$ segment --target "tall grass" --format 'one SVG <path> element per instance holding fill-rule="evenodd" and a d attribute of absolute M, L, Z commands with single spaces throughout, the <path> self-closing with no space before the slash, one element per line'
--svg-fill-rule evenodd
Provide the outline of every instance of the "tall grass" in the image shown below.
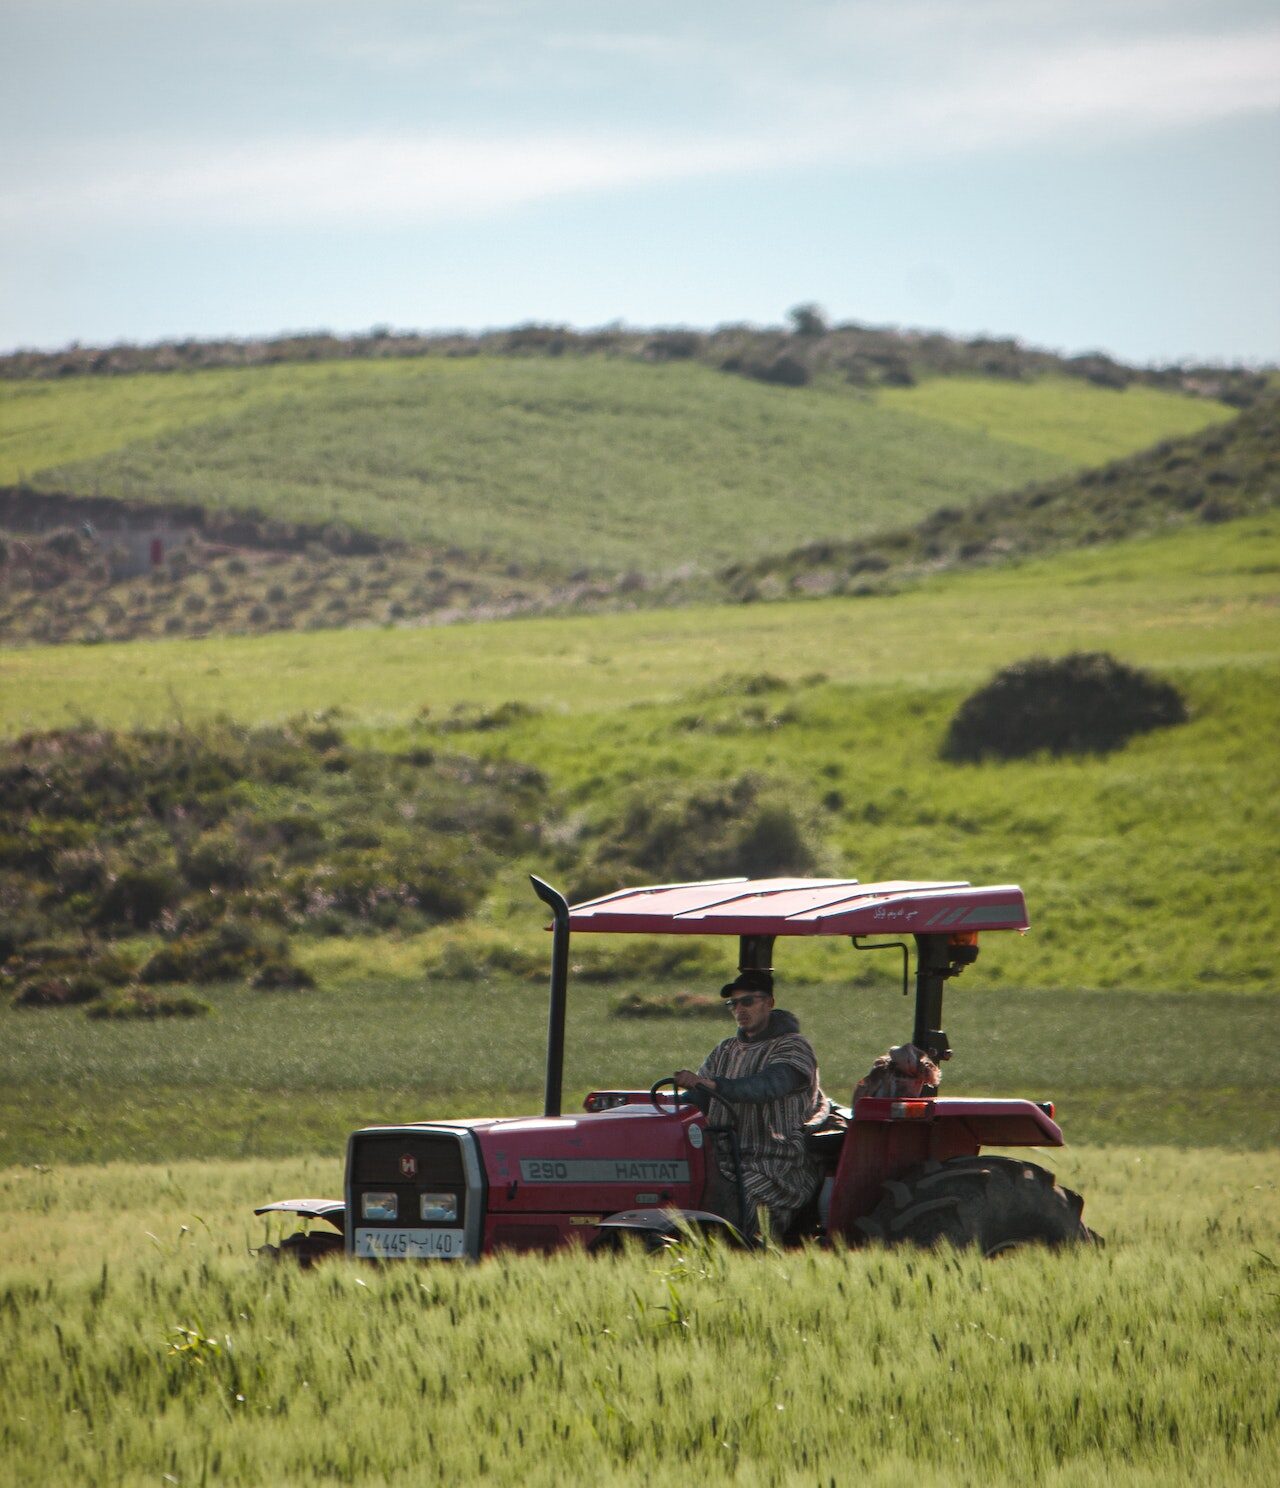
<path fill-rule="evenodd" d="M 1119 394 L 1058 379 L 1033 385 L 1011 413 L 995 420 L 971 389 L 972 409 L 920 392 L 920 401 L 891 405 L 841 387 L 794 390 L 768 387 L 693 364 L 647 366 L 627 361 L 470 359 L 271 368 L 249 373 L 208 372 L 0 387 L 10 479 L 22 469 L 41 488 L 256 511 L 295 522 L 343 522 L 384 535 L 557 566 L 654 571 L 762 555 L 808 540 L 909 521 L 946 502 L 956 504 L 1139 448 L 1153 439 L 1203 426 L 1226 412 L 1219 406 L 1148 388 Z"/>
<path fill-rule="evenodd" d="M 15 1482 L 295 1484 L 324 1477 L 358 1484 L 630 1482 L 790 1483 L 1271 1483 L 1280 1467 L 1280 1385 L 1274 1368 L 1280 1212 L 1276 1158 L 1143 1150 L 1074 1153 L 1068 1181 L 1088 1194 L 1086 1215 L 1110 1240 L 1107 1249 L 1066 1255 L 1022 1253 L 996 1265 L 949 1253 L 686 1254 L 587 1262 L 577 1256 L 492 1260 L 477 1267 L 332 1264 L 311 1276 L 257 1265 L 245 1252 L 264 1232 L 243 1211 L 265 1191 L 324 1188 L 331 1180 L 313 1164 L 267 1169 L 264 1164 L 3 1174 L 0 1209 L 0 1437 Z"/>

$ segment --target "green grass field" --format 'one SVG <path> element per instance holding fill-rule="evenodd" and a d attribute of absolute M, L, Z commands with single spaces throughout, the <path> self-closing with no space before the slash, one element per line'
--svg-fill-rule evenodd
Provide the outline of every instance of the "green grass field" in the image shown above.
<path fill-rule="evenodd" d="M 0 385 L 0 481 L 26 479 L 39 489 L 252 510 L 293 521 L 342 522 L 389 537 L 449 546 L 522 564 L 653 571 L 703 567 L 909 521 L 944 503 L 956 504 L 1122 454 L 1231 416 L 1224 406 L 1142 387 L 1116 393 L 1058 377 L 1011 388 L 972 379 L 873 396 L 835 385 L 796 390 L 768 387 L 693 364 L 651 366 L 609 360 L 475 359 L 353 363 Z"/>
<path fill-rule="evenodd" d="M 1027 382 L 964 377 L 932 378 L 910 389 L 882 389 L 877 396 L 878 405 L 921 418 L 1060 457 L 1076 465 L 1100 465 L 1122 454 L 1182 434 L 1190 434 L 1232 415 L 1226 410 L 1211 404 L 1212 416 L 1205 418 L 1206 409 L 1185 402 L 1180 406 L 1159 390 L 1134 386 L 1111 396 L 1087 383 L 1062 377 Z"/>
<path fill-rule="evenodd" d="M 1277 519 L 1271 515 L 924 584 L 895 596 L 404 631 L 380 629 L 0 652 L 0 729 L 7 735 L 78 719 L 171 726 L 221 714 L 256 723 L 341 704 L 352 744 L 390 751 L 446 746 L 539 765 L 554 807 L 541 848 L 508 865 L 475 920 L 417 934 L 294 939 L 318 986 L 307 993 L 202 986 L 207 1018 L 92 1022 L 80 1008 L 0 1011 L 0 1482 L 232 1484 L 619 1483 L 845 1484 L 1269 1485 L 1280 1472 L 1280 1401 L 1274 1340 L 1280 1317 L 1280 1101 L 1270 1064 L 1280 1025 L 1270 948 L 1276 943 L 1274 741 L 1280 734 Z M 476 1267 L 330 1265 L 313 1275 L 261 1265 L 248 1253 L 274 1232 L 249 1212 L 267 1198 L 340 1192 L 343 1135 L 368 1121 L 537 1111 L 544 1049 L 546 939 L 525 871 L 567 878 L 633 784 L 733 778 L 747 771 L 775 778 L 816 821 L 831 868 L 869 878 L 905 873 L 1023 883 L 1032 911 L 1030 935 L 985 935 L 979 963 L 948 986 L 945 1020 L 955 1052 L 942 1090 L 1055 1098 L 1069 1147 L 1031 1155 L 1080 1192 L 1107 1249 L 983 1262 L 949 1253 L 819 1252 L 495 1259 Z M 969 690 L 1009 660 L 1100 647 L 1171 677 L 1188 696 L 1190 723 L 1140 738 L 1108 757 L 955 768 L 935 758 L 949 715 Z M 835 945 L 780 948 L 779 981 L 818 1049 L 826 1089 L 842 1100 L 874 1055 L 910 1028 L 890 961 Z M 725 1018 L 623 1020 L 611 1010 L 631 990 L 654 990 L 639 948 L 632 979 L 572 983 L 565 1072 L 570 1103 L 593 1085 L 642 1085 L 698 1058 L 728 1030 Z M 533 708 L 499 729 L 437 731 L 459 705 L 484 710 L 513 700 Z M 713 989 L 733 955 L 729 944 L 663 984 Z M 597 948 L 578 936 L 572 959 L 590 969 Z"/>
<path fill-rule="evenodd" d="M 261 1265 L 245 1254 L 265 1233 L 247 1211 L 263 1192 L 326 1191 L 338 1178 L 335 1161 L 208 1163 L 0 1174 L 0 1429 L 7 1481 L 136 1485 L 339 1481 L 356 1484 L 638 1482 L 684 1477 L 756 1485 L 859 1483 L 1113 1485 L 1271 1484 L 1280 1468 L 1275 1332 L 1280 1316 L 1280 1169 L 1275 1156 L 1143 1147 L 1061 1153 L 1063 1179 L 1088 1194 L 1086 1218 L 1108 1237 L 1107 1249 L 1066 1255 L 1024 1252 L 995 1264 L 949 1254 L 855 1253 L 686 1254 L 587 1262 L 577 1257 L 502 1259 L 471 1267 L 331 1264 L 313 1275 Z"/>
<path fill-rule="evenodd" d="M 460 703 L 487 706 L 515 698 L 550 711 L 582 714 L 677 698 L 725 674 L 765 670 L 793 679 L 820 670 L 837 684 L 931 686 L 973 686 L 995 668 L 1025 655 L 1111 647 L 1132 663 L 1188 669 L 1270 663 L 1276 656 L 1276 595 L 1280 558 L 1280 522 L 1271 516 L 1066 555 L 974 575 L 946 575 L 903 595 L 412 629 L 367 629 L 0 651 L 0 730 L 7 734 L 89 718 L 118 727 L 229 714 L 250 723 L 336 706 L 374 727 L 407 722 L 426 704 L 438 713 Z"/>
<path fill-rule="evenodd" d="M 250 371 L 215 371 L 176 377 L 155 374 L 102 381 L 90 378 L 65 379 L 57 382 L 13 381 L 0 388 L 0 484 L 20 483 L 51 467 L 90 460 L 133 445 L 140 445 L 184 427 L 224 418 L 287 394 L 293 378 L 304 381 L 311 369 L 268 369 Z"/>
<path fill-rule="evenodd" d="M 339 706 L 348 748 L 430 755 L 438 748 L 537 765 L 538 847 L 514 849 L 473 919 L 416 933 L 294 934 L 291 951 L 318 982 L 310 992 L 200 986 L 208 1017 L 92 1021 L 81 1007 L 0 1010 L 0 1482 L 135 1484 L 609 1483 L 1123 1485 L 1271 1484 L 1280 1473 L 1280 1097 L 1270 1064 L 1278 1040 L 1275 743 L 1280 734 L 1280 518 L 1263 515 L 976 573 L 923 579 L 898 595 L 417 629 L 367 629 L 0 651 L 0 736 L 82 722 L 195 728 L 217 714 L 255 725 Z M 828 871 L 1022 882 L 1033 932 L 984 936 L 980 962 L 947 988 L 945 1093 L 1052 1097 L 1070 1146 L 1032 1155 L 1081 1192 L 1107 1249 L 1001 1260 L 869 1251 L 495 1259 L 476 1267 L 330 1265 L 312 1276 L 260 1264 L 249 1253 L 275 1230 L 249 1213 L 265 1198 L 340 1192 L 343 1136 L 368 1121 L 529 1112 L 540 1108 L 547 943 L 527 871 L 570 882 L 636 785 L 730 781 L 751 773 L 774 781 L 811 825 Z M 719 561 L 910 520 L 928 509 L 1101 461 L 1228 416 L 1226 409 L 1148 389 L 950 379 L 869 395 L 827 382 L 787 391 L 693 366 L 476 357 L 0 385 L 0 480 L 127 497 L 192 500 L 368 529 L 528 563 L 644 568 Z M 1013 659 L 1105 648 L 1178 684 L 1191 720 L 1100 758 L 951 767 L 936 757 L 950 714 L 971 689 Z M 726 1017 L 624 1019 L 613 1010 L 632 992 L 714 989 L 731 967 L 732 941 L 669 973 L 640 945 L 576 938 L 566 1059 L 567 1105 L 593 1086 L 640 1086 L 698 1058 L 729 1029 Z M 891 958 L 788 942 L 776 956 L 781 988 L 818 1049 L 826 1090 L 842 1101 L 875 1055 L 910 1031 Z M 293 806 L 362 829 L 414 819 L 396 793 L 401 766 L 367 772 L 379 811 L 352 811 L 348 792 L 297 782 Z M 120 946 L 145 957 L 159 936 L 140 933 Z M 502 727 L 466 727 L 512 701 Z M 0 831 L 11 864 L 27 844 Z"/>
<path fill-rule="evenodd" d="M 5 1037 L 0 1062 L 0 1164 L 339 1154 L 348 1131 L 373 1121 L 438 1119 L 481 1114 L 529 1114 L 540 1110 L 546 1011 L 545 980 L 460 984 L 385 973 L 331 982 L 314 993 L 266 995 L 238 988 L 200 989 L 216 1009 L 209 1018 L 166 1023 L 88 1021 L 79 1009 L 0 1013 Z M 970 986 L 954 983 L 947 994 L 946 1024 L 956 1054 L 945 1072 L 944 1094 L 1053 1098 L 1070 1141 L 1106 1143 L 1143 1141 L 1265 1150 L 1280 1146 L 1280 1097 L 1262 1069 L 1252 1075 L 1240 1051 L 1273 1047 L 1280 1032 L 1280 1007 L 1273 995 L 1232 996 L 1219 992 L 1049 991 L 991 986 L 980 961 Z M 628 988 L 574 985 L 566 1053 L 566 1106 L 572 1109 L 589 1088 L 639 1088 L 701 1059 L 730 1030 L 724 1017 L 623 1020 L 609 1010 Z M 869 985 L 787 986 L 779 1001 L 797 1012 L 819 1055 L 825 1089 L 843 1102 L 877 1053 L 910 1035 L 910 1004 L 902 999 L 886 964 Z M 728 945 L 719 976 L 683 983 L 704 991 L 732 971 Z M 1018 958 L 1034 966 L 1037 946 L 1028 939 Z"/>
<path fill-rule="evenodd" d="M 1277 1140 L 1274 1082 L 1239 1067 L 1240 1051 L 1271 1047 L 1277 1029 L 1271 957 L 1280 906 L 1269 886 L 1278 822 L 1270 742 L 1279 735 L 1273 518 L 1250 521 L 938 583 L 896 597 L 415 631 L 385 631 L 26 651 L 3 657 L 5 724 L 11 730 L 79 717 L 160 723 L 217 712 L 258 720 L 340 701 L 353 739 L 392 751 L 432 740 L 413 714 L 522 698 L 544 710 L 495 732 L 450 734 L 458 748 L 536 762 L 559 802 L 546 847 L 510 864 L 475 923 L 417 937 L 298 941 L 297 954 L 319 979 L 319 991 L 293 996 L 214 990 L 215 1015 L 200 1023 L 90 1024 L 79 1011 L 4 1012 L 3 1152 L 13 1160 L 314 1151 L 362 1119 L 533 1107 L 539 1083 L 545 942 L 524 872 L 571 877 L 578 848 L 634 781 L 732 777 L 751 769 L 779 779 L 817 812 L 830 868 L 869 879 L 906 873 L 1023 883 L 1032 908 L 1031 936 L 987 936 L 980 963 L 948 996 L 948 1026 L 960 1055 L 948 1071 L 948 1088 L 1055 1096 L 1077 1136 L 1259 1146 Z M 954 767 L 935 759 L 948 717 L 970 686 L 1018 655 L 1104 646 L 1175 679 L 1190 699 L 1191 723 L 1137 740 L 1109 758 Z M 904 1036 L 906 1014 L 886 966 L 854 968 L 844 947 L 788 947 L 778 962 L 789 996 L 814 1032 L 829 1085 L 844 1094 L 877 1051 Z M 630 1024 L 607 1015 L 616 989 L 584 987 L 575 997 L 569 1086 L 648 1083 L 720 1036 L 702 1021 Z M 769 670 L 790 683 L 760 699 L 706 686 L 708 678 Z M 460 985 L 449 966 L 482 960 L 526 969 Z M 815 985 L 856 976 L 853 998 Z M 693 987 L 719 981 L 714 964 L 691 975 Z"/>

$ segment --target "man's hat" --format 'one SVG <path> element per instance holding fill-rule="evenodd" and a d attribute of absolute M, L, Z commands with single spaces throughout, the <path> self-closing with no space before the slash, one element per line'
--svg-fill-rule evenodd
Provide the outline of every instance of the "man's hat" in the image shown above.
<path fill-rule="evenodd" d="M 741 970 L 735 979 L 720 989 L 720 997 L 727 998 L 741 992 L 749 992 L 773 996 L 773 976 L 770 970 Z"/>

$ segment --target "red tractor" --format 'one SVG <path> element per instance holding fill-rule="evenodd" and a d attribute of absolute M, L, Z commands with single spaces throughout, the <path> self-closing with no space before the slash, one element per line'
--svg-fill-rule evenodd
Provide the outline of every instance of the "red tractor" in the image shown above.
<path fill-rule="evenodd" d="M 629 889 L 570 908 L 559 892 L 535 878 L 534 888 L 554 916 L 544 1112 L 540 1117 L 425 1122 L 363 1128 L 348 1138 L 344 1200 L 281 1200 L 255 1213 L 292 1213 L 333 1227 L 290 1235 L 276 1251 L 307 1262 L 339 1250 L 353 1257 L 471 1259 L 499 1250 L 548 1251 L 572 1244 L 609 1249 L 628 1236 L 657 1247 L 690 1226 L 753 1242 L 702 1206 L 714 1155 L 732 1179 L 737 1159 L 734 1132 L 714 1126 L 665 1079 L 648 1090 L 594 1090 L 586 1097 L 582 1114 L 562 1115 L 561 1094 L 570 935 L 574 933 L 700 934 L 738 937 L 740 970 L 769 969 L 777 937 L 840 934 L 861 951 L 865 937 L 911 936 L 915 951 L 915 1015 L 912 1043 L 938 1062 L 951 1054 L 940 1016 L 945 982 L 977 959 L 979 932 L 1028 929 L 1024 895 L 1017 886 L 975 887 L 963 882 L 743 879 Z M 1082 1200 L 1033 1163 L 983 1153 L 983 1147 L 1062 1146 L 1051 1104 L 1019 1099 L 940 1099 L 927 1091 L 915 1098 L 865 1096 L 838 1113 L 833 1127 L 808 1136 L 826 1179 L 783 1239 L 932 1244 L 944 1239 L 992 1254 L 1025 1243 L 1058 1245 L 1094 1239 L 1081 1220 Z M 887 944 L 901 950 L 906 990 L 910 949 L 903 937 Z"/>

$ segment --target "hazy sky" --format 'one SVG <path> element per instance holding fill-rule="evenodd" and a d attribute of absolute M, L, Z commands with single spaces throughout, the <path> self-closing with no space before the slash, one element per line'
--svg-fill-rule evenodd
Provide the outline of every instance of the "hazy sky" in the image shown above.
<path fill-rule="evenodd" d="M 1133 360 L 1280 360 L 1280 3 L 1270 0 L 686 0 L 682 4 L 556 0 L 0 0 L 0 347 L 372 326 L 481 328 L 538 319 L 579 325 L 776 322 L 799 300 L 819 301 L 834 318 L 1005 334 L 1070 351 L 1099 347 Z"/>

